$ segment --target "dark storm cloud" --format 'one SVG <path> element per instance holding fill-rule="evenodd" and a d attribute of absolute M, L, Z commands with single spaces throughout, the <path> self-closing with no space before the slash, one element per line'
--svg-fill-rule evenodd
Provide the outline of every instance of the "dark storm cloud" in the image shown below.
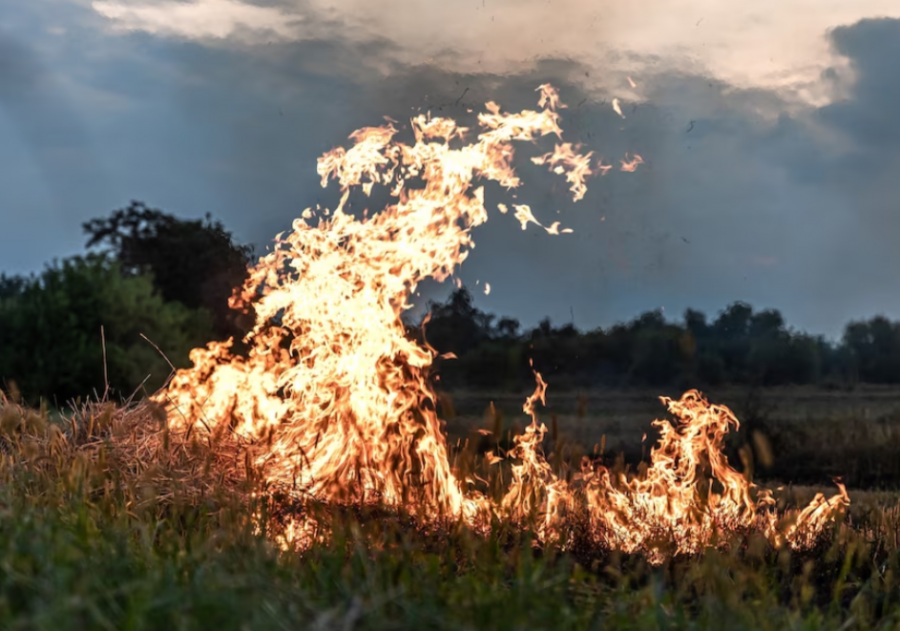
<path fill-rule="evenodd" d="M 900 124 L 898 117 L 900 106 L 900 20 L 881 19 L 877 20 L 865 20 L 853 25 L 836 28 L 831 35 L 835 49 L 850 60 L 855 73 L 855 80 L 852 90 L 852 98 L 825 107 L 820 110 L 820 118 L 848 133 L 865 147 L 895 155 L 900 151 Z"/>
<path fill-rule="evenodd" d="M 900 117 L 900 64 L 900 19 L 872 19 L 834 29 L 829 35 L 835 51 L 849 60 L 849 72 L 826 71 L 822 79 L 837 86 L 844 97 L 828 105 L 793 117 L 783 115 L 776 126 L 753 141 L 772 161 L 785 165 L 794 183 L 828 194 L 833 203 L 810 210 L 808 220 L 795 237 L 795 243 L 815 242 L 819 263 L 807 279 L 805 295 L 807 307 L 819 310 L 818 320 L 833 319 L 843 321 L 883 312 L 894 317 L 900 315 L 900 288 L 895 279 L 900 263 L 900 251 L 895 247 L 900 230 L 900 209 L 895 202 L 900 196 Z M 831 228 L 816 241 L 816 234 L 824 227 Z"/>

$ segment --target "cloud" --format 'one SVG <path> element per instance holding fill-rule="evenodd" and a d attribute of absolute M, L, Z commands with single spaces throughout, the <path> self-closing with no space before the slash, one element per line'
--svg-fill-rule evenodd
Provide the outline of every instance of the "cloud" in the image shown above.
<path fill-rule="evenodd" d="M 570 108 L 562 111 L 567 140 L 581 142 L 613 164 L 631 152 L 646 160 L 633 174 L 616 172 L 590 181 L 586 200 L 572 205 L 560 180 L 526 160 L 540 150 L 521 147 L 519 163 L 527 185 L 517 192 L 543 224 L 560 221 L 575 234 L 551 236 L 537 230 L 521 231 L 512 216 L 495 213 L 475 237 L 478 245 L 461 271 L 466 282 L 490 282 L 492 292 L 475 298 L 486 309 L 518 316 L 528 325 L 546 315 L 583 326 L 607 324 L 659 306 L 675 316 L 689 306 L 713 311 L 736 299 L 782 309 L 789 323 L 834 334 L 847 319 L 886 310 L 900 315 L 900 302 L 893 291 L 895 215 L 886 200 L 896 199 L 897 144 L 889 114 L 896 105 L 897 72 L 877 52 L 891 50 L 896 21 L 863 22 L 825 33 L 825 28 L 880 4 L 873 2 L 831 4 L 820 16 L 805 0 L 751 9 L 702 0 L 640 11 L 627 4 L 592 4 L 589 10 L 571 0 L 549 10 L 544 2 L 485 0 L 483 7 L 444 3 L 431 14 L 404 0 L 377 3 L 265 1 L 107 2 L 93 2 L 88 12 L 101 31 L 73 29 L 33 41 L 43 51 L 59 40 L 66 46 L 42 57 L 77 108 L 91 142 L 101 149 L 115 196 L 97 196 L 97 176 L 70 170 L 79 157 L 61 147 L 53 170 L 78 181 L 67 197 L 67 227 L 46 226 L 40 260 L 57 253 L 79 223 L 137 198 L 181 215 L 196 216 L 210 210 L 243 239 L 265 245 L 308 205 L 333 204 L 337 191 L 320 189 L 314 161 L 361 126 L 380 124 L 386 114 L 400 121 L 421 109 L 474 124 L 473 115 L 492 99 L 509 111 L 536 106 L 534 88 L 546 80 L 559 86 Z M 44 122 L 24 108 L 23 115 L 40 136 L 35 142 L 49 152 L 67 133 L 42 133 Z M 10 238 L 0 244 L 3 266 L 20 244 Z M 512 201 L 507 193 L 489 187 L 487 205 Z M 805 10 L 810 16 L 791 40 L 787 31 Z M 619 99 L 624 120 L 613 110 L 612 98 Z M 760 59 L 771 50 L 771 69 Z"/>
<path fill-rule="evenodd" d="M 832 83 L 842 99 L 790 116 L 782 116 L 778 124 L 753 142 L 775 163 L 784 165 L 793 183 L 826 194 L 832 203 L 815 208 L 794 237 L 799 247 L 806 241 L 814 241 L 818 256 L 817 273 L 808 275 L 805 293 L 808 304 L 821 312 L 812 318 L 823 321 L 865 317 L 879 311 L 900 316 L 900 292 L 894 279 L 900 266 L 900 253 L 896 246 L 896 235 L 900 233 L 900 212 L 895 201 L 900 195 L 900 183 L 896 176 L 900 168 L 900 68 L 894 62 L 900 55 L 900 19 L 867 19 L 831 30 L 827 38 L 836 54 L 843 56 L 845 63 L 838 69 L 823 72 L 823 81 Z"/>
<path fill-rule="evenodd" d="M 278 9 L 257 6 L 235 0 L 202 0 L 188 3 L 172 0 L 151 3 L 131 4 L 99 0 L 91 4 L 95 12 L 111 21 L 117 28 L 128 31 L 144 31 L 156 35 L 177 36 L 191 39 L 226 38 L 240 33 L 244 30 L 255 31 L 282 39 L 291 39 L 297 36 L 296 24 L 300 19 Z"/>
<path fill-rule="evenodd" d="M 845 321 L 880 309 L 900 313 L 900 302 L 888 294 L 894 214 L 885 200 L 896 198 L 896 184 L 887 165 L 896 164 L 897 143 L 884 143 L 883 153 L 867 134 L 868 112 L 895 110 L 890 90 L 871 89 L 882 81 L 900 84 L 866 59 L 880 59 L 841 42 L 868 23 L 834 30 L 835 53 L 847 56 L 820 77 L 826 91 L 843 97 L 836 104 L 798 106 L 791 93 L 767 88 L 739 88 L 710 75 L 687 73 L 664 64 L 641 78 L 642 97 L 623 100 L 625 121 L 583 79 L 598 72 L 589 65 L 565 59 L 539 61 L 515 74 L 453 72 L 424 62 L 370 82 L 330 83 L 335 94 L 357 93 L 316 121 L 317 148 L 325 150 L 357 126 L 377 123 L 383 113 L 400 119 L 411 109 L 429 109 L 436 115 L 466 116 L 465 110 L 492 98 L 511 110 L 532 105 L 534 86 L 547 79 L 559 85 L 572 108 L 563 112 L 566 133 L 613 161 L 627 152 L 640 152 L 649 162 L 635 174 L 593 180 L 583 205 L 569 205 L 545 174 L 527 172 L 534 185 L 521 192 L 544 221 L 557 210 L 576 234 L 560 238 L 514 230 L 497 215 L 484 227 L 462 275 L 492 282 L 492 293 L 483 303 L 498 311 L 567 319 L 571 306 L 582 323 L 608 322 L 659 305 L 676 314 L 689 305 L 714 310 L 737 298 L 783 309 L 789 320 L 804 328 L 836 335 Z M 268 133 L 248 133 L 240 155 L 263 161 L 275 181 L 293 172 L 297 197 L 310 194 L 313 181 L 299 174 L 306 168 L 291 149 L 302 144 L 298 128 L 296 144 L 286 140 L 296 133 L 288 130 L 276 144 Z M 266 81 L 285 86 L 283 96 L 310 84 L 301 61 L 317 43 L 283 43 L 280 53 L 267 56 Z M 338 45 L 332 67 L 340 67 L 356 56 Z M 877 52 L 882 45 L 871 32 L 855 36 Z M 891 37 L 893 21 L 881 21 L 885 39 Z M 315 106 L 303 100 L 295 112 L 315 111 Z M 316 201 L 327 199 L 327 193 L 317 192 Z M 273 208 L 270 217 L 285 216 Z M 333 107 L 334 97 L 322 96 Z M 291 98 L 279 101 L 291 108 Z"/>
<path fill-rule="evenodd" d="M 823 102 L 830 95 L 821 92 L 819 73 L 836 62 L 822 34 L 830 27 L 873 15 L 900 17 L 900 6 L 892 0 L 856 0 L 853 4 L 837 0 L 759 0 L 753 3 L 723 3 L 718 0 L 663 0 L 627 3 L 616 0 L 557 0 L 550 6 L 543 0 L 475 0 L 469 3 L 402 0 L 195 0 L 186 3 L 170 0 L 98 0 L 92 6 L 118 27 L 194 39 L 221 38 L 246 39 L 247 30 L 267 30 L 269 40 L 294 41 L 325 39 L 321 26 L 329 24 L 329 32 L 358 43 L 386 39 L 395 45 L 393 60 L 404 65 L 430 64 L 450 72 L 518 73 L 537 59 L 569 59 L 607 71 L 594 73 L 591 84 L 606 87 L 616 84 L 625 96 L 637 94 L 624 89 L 627 74 L 651 71 L 659 60 L 693 74 L 715 76 L 738 88 L 763 87 L 783 90 L 806 102 Z"/>
<path fill-rule="evenodd" d="M 900 151 L 900 125 L 897 114 L 900 110 L 900 68 L 896 62 L 900 57 L 900 20 L 871 19 L 861 21 L 853 25 L 838 27 L 832 31 L 831 38 L 835 50 L 849 60 L 852 71 L 852 98 L 837 102 L 822 108 L 819 115 L 823 120 L 839 129 L 868 149 L 874 148 L 881 152 L 896 154 Z"/>

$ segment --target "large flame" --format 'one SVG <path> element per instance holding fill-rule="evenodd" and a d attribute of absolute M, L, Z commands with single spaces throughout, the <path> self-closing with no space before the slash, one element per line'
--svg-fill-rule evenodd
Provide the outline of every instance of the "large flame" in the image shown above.
<path fill-rule="evenodd" d="M 266 481 L 305 498 L 330 503 L 378 503 L 406 511 L 425 521 L 451 518 L 485 531 L 494 517 L 533 527 L 540 540 L 563 542 L 573 514 L 583 518 L 596 544 L 625 551 L 646 550 L 657 560 L 661 536 L 679 552 L 694 552 L 719 540 L 721 534 L 759 524 L 776 545 L 807 546 L 848 502 L 845 491 L 827 501 L 820 497 L 788 525 L 780 523 L 769 494 L 757 491 L 722 455 L 722 438 L 737 421 L 727 408 L 709 405 L 697 392 L 689 392 L 679 401 L 663 400 L 681 423 L 655 422 L 662 435 L 649 468 L 640 476 L 626 477 L 585 461 L 581 474 L 568 481 L 557 476 L 541 452 L 545 427 L 538 423 L 536 405 L 544 400 L 546 385 L 537 372 L 537 389 L 524 406 L 533 421 L 508 455 L 513 481 L 499 502 L 471 489 L 472 479 L 459 479 L 451 466 L 428 372 L 437 351 L 410 340 L 401 318 L 419 281 L 449 278 L 474 246 L 470 232 L 488 219 L 480 180 L 491 180 L 510 190 L 521 184 L 512 166 L 514 143 L 554 134 L 560 143 L 533 162 L 565 177 L 576 201 L 584 197 L 588 179 L 611 169 L 563 140 L 557 110 L 564 107 L 552 85 L 541 85 L 538 111 L 507 113 L 492 101 L 477 118 L 482 131 L 474 142 L 467 142 L 468 130 L 450 119 L 420 115 L 410 121 L 414 144 L 399 142 L 393 124 L 354 131 L 352 149 L 336 148 L 317 161 L 323 187 L 333 177 L 344 192 L 336 211 L 306 209 L 287 236 L 279 235 L 274 250 L 259 260 L 232 304 L 256 315 L 245 357 L 232 353 L 230 341 L 192 351 L 193 368 L 179 371 L 158 399 L 170 406 L 173 430 L 236 438 L 250 444 L 248 459 Z M 395 202 L 369 218 L 359 219 L 344 211 L 351 191 L 359 188 L 368 196 L 376 184 L 388 187 Z M 515 215 L 524 230 L 532 222 L 554 235 L 571 230 L 541 225 L 527 205 L 515 204 Z M 644 161 L 638 156 L 621 161 L 621 171 L 632 172 Z M 305 524 L 293 524 L 295 532 L 306 532 Z"/>

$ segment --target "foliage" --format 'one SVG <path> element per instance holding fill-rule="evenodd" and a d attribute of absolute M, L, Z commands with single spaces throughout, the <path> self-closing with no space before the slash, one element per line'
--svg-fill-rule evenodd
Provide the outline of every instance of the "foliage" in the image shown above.
<path fill-rule="evenodd" d="M 445 303 L 431 303 L 429 320 L 425 323 L 425 339 L 441 353 L 452 352 L 458 359 L 440 362 L 441 382 L 447 387 L 528 389 L 532 380 L 529 362 L 557 387 L 675 386 L 680 388 L 741 384 L 754 387 L 782 385 L 880 383 L 900 383 L 900 323 L 892 323 L 882 316 L 849 324 L 839 345 L 820 337 L 790 329 L 779 311 L 772 309 L 757 311 L 742 301 L 728 306 L 710 323 L 703 313 L 688 308 L 681 323 L 666 320 L 661 310 L 644 313 L 629 322 L 583 332 L 568 324 L 555 328 L 547 318 L 531 330 L 519 333 L 519 322 L 485 313 L 474 306 L 472 295 L 463 287 L 452 293 Z"/>
<path fill-rule="evenodd" d="M 18 276 L 9 276 L 5 274 L 0 274 L 0 300 L 6 298 L 10 298 L 17 295 L 22 292 L 27 281 L 25 278 Z"/>
<path fill-rule="evenodd" d="M 177 365 L 186 365 L 188 350 L 204 342 L 209 328 L 209 318 L 202 312 L 192 311 L 177 303 L 166 303 L 155 291 L 149 277 L 142 275 L 122 276 L 117 262 L 105 255 L 92 254 L 49 265 L 40 275 L 6 283 L 7 290 L 0 298 L 0 383 L 14 382 L 27 400 L 34 401 L 41 397 L 52 397 L 51 401 L 63 404 L 71 399 L 104 393 L 105 387 L 103 337 L 105 341 L 106 376 L 114 392 L 126 397 L 143 385 L 149 392 L 159 387 L 171 371 L 167 362 L 153 346 L 141 338 L 141 333 L 158 346 Z"/>
<path fill-rule="evenodd" d="M 154 286 L 166 302 L 176 301 L 191 309 L 205 308 L 213 317 L 213 334 L 218 340 L 233 336 L 240 340 L 244 331 L 227 304 L 233 290 L 243 284 L 253 252 L 252 247 L 236 244 L 232 236 L 219 221 L 215 221 L 207 214 L 205 220 L 185 220 L 148 207 L 143 202 L 133 201 L 128 208 L 116 210 L 109 218 L 97 218 L 83 224 L 88 237 L 87 248 L 105 245 L 120 263 L 122 271 L 128 275 L 151 275 Z"/>

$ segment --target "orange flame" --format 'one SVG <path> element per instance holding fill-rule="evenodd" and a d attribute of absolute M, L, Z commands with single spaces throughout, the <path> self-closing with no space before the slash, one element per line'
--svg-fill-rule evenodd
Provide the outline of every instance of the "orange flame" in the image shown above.
<path fill-rule="evenodd" d="M 513 141 L 530 141 L 552 134 L 562 138 L 557 109 L 565 108 L 552 85 L 539 86 L 541 110 L 506 114 L 492 101 L 478 118 L 482 130 L 476 141 L 451 149 L 451 140 L 465 141 L 467 130 L 449 119 L 419 115 L 410 121 L 415 144 L 396 142 L 394 122 L 353 132 L 351 149 L 336 148 L 318 159 L 318 172 L 324 187 L 333 177 L 344 193 L 334 212 L 305 210 L 288 235 L 278 235 L 275 250 L 260 259 L 232 300 L 232 307 L 254 311 L 255 325 L 245 340 L 250 348 L 245 357 L 233 354 L 231 340 L 192 351 L 193 368 L 179 371 L 157 399 L 170 407 L 174 430 L 235 437 L 249 444 L 248 460 L 267 482 L 304 498 L 333 503 L 378 503 L 416 513 L 422 520 L 455 519 L 483 531 L 494 516 L 515 522 L 532 520 L 541 541 L 561 541 L 571 511 L 587 516 L 596 543 L 625 551 L 646 550 L 653 561 L 662 558 L 651 543 L 662 532 L 681 552 L 696 552 L 727 530 L 750 526 L 762 510 L 767 534 L 776 544 L 807 545 L 847 502 L 846 493 L 826 501 L 820 497 L 785 529 L 779 527 L 766 492 L 751 498 L 752 485 L 733 469 L 722 454 L 722 437 L 737 421 L 726 407 L 711 406 L 694 391 L 677 401 L 663 400 L 682 423 L 655 422 L 662 436 L 646 475 L 629 479 L 588 464 L 571 484 L 556 476 L 539 447 L 547 428 L 538 424 L 536 406 L 544 400 L 547 385 L 536 372 L 537 388 L 523 408 L 533 419 L 511 452 L 512 484 L 497 503 L 470 488 L 473 479 L 458 479 L 451 467 L 428 373 L 437 352 L 408 338 L 401 317 L 421 280 L 450 278 L 474 246 L 471 230 L 487 221 L 483 188 L 474 186 L 479 177 L 513 189 L 521 183 L 512 166 Z M 608 171 L 609 166 L 590 167 L 591 153 L 583 155 L 570 143 L 559 143 L 553 151 L 533 160 L 566 177 L 576 202 L 584 197 L 587 176 Z M 387 186 L 397 202 L 361 221 L 344 210 L 354 187 L 369 195 L 375 185 Z M 308 544 L 322 537 L 318 523 L 293 523 L 284 537 Z M 531 222 L 554 234 L 572 230 L 542 226 L 527 205 L 512 204 L 523 229 Z M 622 162 L 622 171 L 634 171 L 641 158 Z M 721 488 L 705 485 L 705 468 Z M 406 187 L 411 179 L 419 179 L 424 186 Z M 505 460 L 490 453 L 492 464 Z"/>
<path fill-rule="evenodd" d="M 636 171 L 638 165 L 645 163 L 640 155 L 636 155 L 630 160 L 620 160 L 621 166 L 621 171 L 628 172 L 632 172 Z"/>

